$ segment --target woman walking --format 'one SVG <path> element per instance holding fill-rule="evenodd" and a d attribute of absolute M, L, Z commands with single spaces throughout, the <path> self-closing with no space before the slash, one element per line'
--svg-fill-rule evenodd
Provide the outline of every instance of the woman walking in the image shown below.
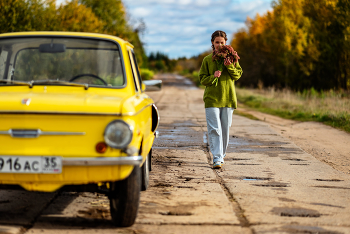
<path fill-rule="evenodd" d="M 237 100 L 235 90 L 234 82 L 240 78 L 243 72 L 237 60 L 232 62 L 228 57 L 224 61 L 224 65 L 222 71 L 219 70 L 217 64 L 213 59 L 213 53 L 217 52 L 223 45 L 226 45 L 227 37 L 225 32 L 218 30 L 212 34 L 211 40 L 213 52 L 204 58 L 201 67 L 199 74 L 200 83 L 205 86 L 204 97 L 206 117 L 210 150 L 213 155 L 213 168 L 218 169 L 223 165 L 229 140 L 229 128 L 232 122 L 232 116 L 233 112 L 237 107 Z"/>

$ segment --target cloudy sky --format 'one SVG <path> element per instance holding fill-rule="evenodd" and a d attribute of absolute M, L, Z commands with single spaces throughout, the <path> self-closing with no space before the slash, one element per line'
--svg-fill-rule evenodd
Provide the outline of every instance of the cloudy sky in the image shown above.
<path fill-rule="evenodd" d="M 247 16 L 253 18 L 257 13 L 264 14 L 267 10 L 271 10 L 271 0 L 123 0 L 131 19 L 136 23 L 139 18 L 143 19 L 146 25 L 146 31 L 142 37 L 147 53 L 160 51 L 166 54 L 171 58 L 176 58 L 185 56 L 190 57 L 210 49 L 211 43 L 210 41 L 212 33 L 217 30 L 222 30 L 226 32 L 228 36 L 228 43 L 232 38 L 233 33 L 239 29 L 245 27 L 245 23 Z"/>
<path fill-rule="evenodd" d="M 132 24 L 136 27 L 142 18 L 146 25 L 146 29 L 141 39 L 145 44 L 146 54 L 159 51 L 166 54 L 171 58 L 186 57 L 197 55 L 209 49 L 211 45 L 210 39 L 213 32 L 217 30 L 222 30 L 226 32 L 228 36 L 228 43 L 232 40 L 232 34 L 239 29 L 245 27 L 245 23 L 247 16 L 254 18 L 257 13 L 262 14 L 271 9 L 271 0 L 122 0 L 126 8 Z M 58 5 L 65 0 L 57 0 Z"/>

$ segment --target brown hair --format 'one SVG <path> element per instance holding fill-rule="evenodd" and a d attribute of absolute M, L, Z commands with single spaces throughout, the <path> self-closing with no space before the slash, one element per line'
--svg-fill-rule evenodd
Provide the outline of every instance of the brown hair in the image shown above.
<path fill-rule="evenodd" d="M 226 33 L 224 31 L 219 30 L 215 31 L 212 35 L 211 40 L 211 42 L 214 42 L 215 38 L 218 37 L 223 37 L 225 40 L 226 41 L 228 40 L 227 37 Z M 213 43 L 212 46 L 213 50 L 215 49 Z"/>

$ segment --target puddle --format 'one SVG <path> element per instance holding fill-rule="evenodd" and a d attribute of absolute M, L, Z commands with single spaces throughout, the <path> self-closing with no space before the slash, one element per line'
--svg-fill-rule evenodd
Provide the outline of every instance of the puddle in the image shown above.
<path fill-rule="evenodd" d="M 310 209 L 301 208 L 295 207 L 297 208 L 281 207 L 276 207 L 272 209 L 272 213 L 276 214 L 280 216 L 289 217 L 320 217 L 321 215 L 318 211 Z"/>
<path fill-rule="evenodd" d="M 241 180 L 248 181 L 262 181 L 271 180 L 271 178 L 267 178 L 257 177 L 246 177 Z"/>
<path fill-rule="evenodd" d="M 309 226 L 297 225 L 293 224 L 291 225 L 287 225 L 283 226 L 278 230 L 276 231 L 281 231 L 289 233 L 305 233 L 330 234 L 341 234 L 340 232 L 328 230 L 321 227 L 313 226 Z M 271 229 L 271 233 L 274 233 L 273 229 L 272 231 Z"/>
<path fill-rule="evenodd" d="M 307 161 L 302 159 L 296 158 L 286 158 L 281 160 L 292 161 Z"/>
<path fill-rule="evenodd" d="M 163 215 L 178 216 L 189 216 L 193 215 L 192 213 L 188 212 L 180 212 L 169 211 L 165 212 L 159 212 L 159 214 Z"/>
<path fill-rule="evenodd" d="M 208 144 L 207 133 L 208 132 L 204 132 L 203 135 L 203 142 L 204 144 Z"/>
<path fill-rule="evenodd" d="M 253 184 L 253 186 L 264 187 L 288 187 L 290 186 L 286 183 L 276 182 L 267 182 L 269 183 L 261 184 Z"/>
<path fill-rule="evenodd" d="M 335 179 L 316 179 L 314 180 L 319 181 L 334 182 L 340 182 L 345 180 Z"/>

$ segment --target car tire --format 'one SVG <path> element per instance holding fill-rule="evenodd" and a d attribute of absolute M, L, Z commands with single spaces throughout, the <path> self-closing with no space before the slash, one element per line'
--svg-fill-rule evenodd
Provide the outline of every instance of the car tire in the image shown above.
<path fill-rule="evenodd" d="M 148 155 L 149 165 L 149 171 L 152 171 L 152 147 Z"/>
<path fill-rule="evenodd" d="M 149 185 L 149 160 L 150 156 L 148 153 L 146 160 L 144 162 L 143 166 L 141 168 L 142 177 L 141 188 L 142 191 L 146 191 Z"/>
<path fill-rule="evenodd" d="M 128 227 L 134 224 L 138 211 L 140 196 L 141 181 L 140 174 L 140 168 L 137 166 L 135 166 L 131 174 L 125 179 L 120 181 L 112 182 L 111 185 L 109 197 L 110 201 L 110 211 L 114 225 L 121 227 Z"/>

